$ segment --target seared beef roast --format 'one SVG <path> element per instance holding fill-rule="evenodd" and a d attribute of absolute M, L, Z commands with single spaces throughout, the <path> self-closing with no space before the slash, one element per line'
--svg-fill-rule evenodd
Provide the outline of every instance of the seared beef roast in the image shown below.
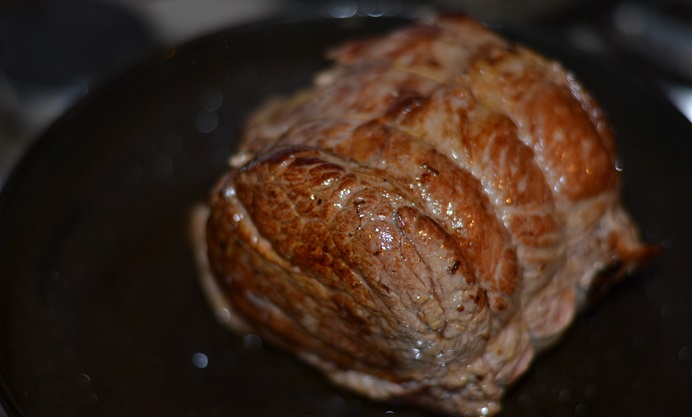
<path fill-rule="evenodd" d="M 230 172 L 218 184 L 211 197 L 206 240 L 210 272 L 203 282 L 221 318 L 234 329 L 254 332 L 316 366 L 337 383 L 376 399 L 399 398 L 454 415 L 489 415 L 499 411 L 502 392 L 526 370 L 536 353 L 556 340 L 573 319 L 600 271 L 618 274 L 630 270 L 647 251 L 619 200 L 614 138 L 602 110 L 570 73 L 526 48 L 514 45 L 469 19 L 449 16 L 411 26 L 382 37 L 349 43 L 329 52 L 336 66 L 317 76 L 314 87 L 291 98 L 269 102 L 251 118 Z"/>

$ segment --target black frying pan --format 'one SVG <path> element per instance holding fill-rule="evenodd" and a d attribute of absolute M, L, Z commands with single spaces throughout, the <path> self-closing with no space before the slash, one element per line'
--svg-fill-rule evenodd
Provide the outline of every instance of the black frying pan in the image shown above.
<path fill-rule="evenodd" d="M 128 74 L 83 100 L 49 129 L 32 147 L 0 193 L 0 401 L 9 416 L 383 416 L 390 410 L 401 416 L 422 416 L 426 413 L 404 406 L 375 403 L 334 387 L 311 369 L 254 339 L 237 337 L 217 324 L 198 286 L 188 231 L 189 211 L 196 202 L 203 200 L 233 151 L 245 116 L 265 99 L 309 84 L 315 71 L 328 64 L 321 59 L 324 48 L 349 38 L 386 30 L 405 22 L 385 17 L 266 23 L 241 27 L 186 45 L 168 57 Z M 666 250 L 648 269 L 629 278 L 578 319 L 559 345 L 539 358 L 529 372 L 506 396 L 504 416 L 613 416 L 692 415 L 692 278 L 689 265 L 692 254 L 692 127 L 668 102 L 627 76 L 622 69 L 607 69 L 567 49 L 533 36 L 512 35 L 562 61 L 577 74 L 608 110 L 616 128 L 624 176 L 624 201 L 650 240 L 663 242 Z"/>

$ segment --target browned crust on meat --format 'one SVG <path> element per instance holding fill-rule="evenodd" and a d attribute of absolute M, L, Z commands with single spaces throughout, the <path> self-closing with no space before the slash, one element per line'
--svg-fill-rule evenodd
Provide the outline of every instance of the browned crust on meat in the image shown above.
<path fill-rule="evenodd" d="M 634 265 L 648 252 L 619 202 L 614 139 L 602 110 L 574 79 L 557 64 L 506 41 L 465 17 L 442 17 L 432 23 L 411 26 L 383 37 L 350 43 L 329 52 L 337 66 L 319 75 L 313 88 L 290 99 L 269 103 L 249 120 L 236 167 L 220 181 L 211 197 L 207 236 L 210 270 L 233 316 L 233 327 L 248 325 L 264 337 L 292 351 L 328 374 L 334 381 L 375 398 L 401 397 L 452 414 L 491 414 L 497 411 L 503 390 L 525 370 L 535 353 L 554 341 L 569 324 L 598 272 L 617 262 L 620 272 Z"/>

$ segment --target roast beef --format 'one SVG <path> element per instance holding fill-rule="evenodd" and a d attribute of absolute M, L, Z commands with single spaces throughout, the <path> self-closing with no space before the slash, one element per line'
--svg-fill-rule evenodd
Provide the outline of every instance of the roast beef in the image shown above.
<path fill-rule="evenodd" d="M 619 178 L 613 134 L 601 107 L 561 65 L 506 40 L 466 17 L 443 16 L 395 31 L 383 37 L 350 42 L 328 52 L 335 66 L 316 76 L 314 86 L 289 98 L 273 100 L 258 110 L 248 122 L 238 154 L 233 157 L 230 172 L 219 181 L 210 198 L 206 237 L 210 273 L 202 281 L 221 319 L 237 331 L 252 331 L 323 371 L 334 382 L 375 399 L 400 399 L 454 415 L 490 415 L 498 412 L 503 391 L 525 371 L 537 353 L 558 339 L 585 301 L 597 277 L 613 279 L 634 268 L 648 251 L 619 199 Z"/>

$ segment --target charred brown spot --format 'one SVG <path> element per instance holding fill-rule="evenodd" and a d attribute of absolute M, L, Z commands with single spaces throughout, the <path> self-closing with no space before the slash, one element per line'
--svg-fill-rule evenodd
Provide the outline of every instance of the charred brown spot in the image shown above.
<path fill-rule="evenodd" d="M 661 254 L 663 247 L 660 243 L 651 246 L 647 246 L 634 253 L 627 254 L 626 257 L 629 263 L 621 258 L 614 259 L 612 263 L 598 271 L 593 280 L 587 294 L 587 302 L 590 306 L 596 303 L 610 290 L 612 286 L 618 284 L 630 271 L 633 266 L 632 259 L 636 260 L 634 266 L 639 269 L 645 267 L 648 263 Z M 617 242 L 612 244 L 617 246 Z M 622 253 L 627 251 L 620 250 Z"/>
<path fill-rule="evenodd" d="M 324 161 L 319 158 L 315 157 L 299 157 L 294 159 L 292 163 L 293 166 L 301 167 L 305 167 L 315 165 L 322 164 Z"/>
<path fill-rule="evenodd" d="M 439 175 L 439 171 L 428 163 L 429 162 L 426 162 L 421 165 L 421 168 L 425 169 L 427 172 L 434 176 L 438 176 Z"/>
<path fill-rule="evenodd" d="M 513 54 L 517 52 L 518 50 L 517 46 L 514 44 L 507 44 L 503 49 L 505 53 Z"/>
<path fill-rule="evenodd" d="M 390 105 L 385 114 L 385 118 L 390 119 L 399 120 L 404 118 L 413 117 L 421 110 L 428 106 L 430 100 L 419 93 L 414 91 L 403 91 L 399 93 L 398 98 Z"/>
<path fill-rule="evenodd" d="M 384 290 L 388 293 L 391 293 L 391 288 L 382 282 L 378 282 L 378 286 Z"/>
<path fill-rule="evenodd" d="M 505 299 L 499 297 L 495 297 L 492 301 L 492 306 L 491 306 L 493 310 L 500 312 L 507 310 L 508 307 L 507 302 Z"/>
<path fill-rule="evenodd" d="M 454 260 L 456 261 L 449 267 L 448 268 L 448 273 L 451 275 L 455 274 L 458 270 L 460 265 L 460 263 L 458 260 Z"/>
<path fill-rule="evenodd" d="M 479 305 L 483 305 L 487 303 L 488 299 L 487 295 L 485 291 L 486 290 L 479 290 L 479 291 L 474 294 L 474 295 L 470 296 L 470 298 L 475 304 Z"/>
<path fill-rule="evenodd" d="M 439 175 L 439 171 L 437 169 L 425 162 L 420 167 L 426 171 L 420 175 L 419 179 L 422 183 L 426 183 L 428 182 L 433 178 L 438 176 Z"/>
<path fill-rule="evenodd" d="M 608 290 L 618 279 L 621 274 L 623 264 L 622 260 L 618 260 L 613 262 L 607 267 L 599 271 L 597 275 L 594 278 L 588 292 L 587 299 L 589 304 L 593 304 L 603 296 Z"/>

